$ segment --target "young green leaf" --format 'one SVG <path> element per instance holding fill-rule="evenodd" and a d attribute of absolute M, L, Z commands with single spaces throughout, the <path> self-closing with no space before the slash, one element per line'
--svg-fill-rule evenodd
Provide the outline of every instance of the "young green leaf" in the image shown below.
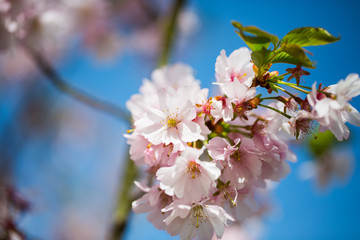
<path fill-rule="evenodd" d="M 236 32 L 248 46 L 252 51 L 256 51 L 261 49 L 264 48 L 268 48 L 270 44 L 270 40 L 268 38 L 264 37 L 248 36 L 243 33 L 243 31 L 236 31 Z"/>
<path fill-rule="evenodd" d="M 262 49 L 257 51 L 253 51 L 251 54 L 251 58 L 254 63 L 259 69 L 268 62 L 270 54 L 270 51 L 269 51 L 263 47 Z"/>
<path fill-rule="evenodd" d="M 284 51 L 299 61 L 303 66 L 308 65 L 312 65 L 312 64 L 310 60 L 305 53 L 304 49 L 299 46 L 295 44 L 286 44 L 283 48 L 282 46 L 283 51 Z"/>
<path fill-rule="evenodd" d="M 272 42 L 275 46 L 279 40 L 277 36 L 273 35 L 253 26 L 249 26 L 245 27 L 240 24 L 239 22 L 233 21 L 232 22 L 233 26 L 237 28 L 238 29 L 237 34 L 242 38 L 252 51 L 257 51 L 262 49 L 263 48 L 267 49 L 269 46 Z M 246 35 L 245 32 L 252 34 L 250 35 Z"/>
<path fill-rule="evenodd" d="M 301 66 L 309 68 L 315 68 L 311 62 L 303 52 L 306 58 L 305 59 L 301 52 L 295 50 L 291 48 L 289 49 L 288 47 L 287 51 L 289 52 L 284 51 L 279 52 L 272 58 L 271 63 L 283 63 L 292 64 L 296 65 L 301 64 Z M 297 57 L 290 54 L 289 51 L 296 55 L 298 53 Z"/>
<path fill-rule="evenodd" d="M 281 44 L 296 44 L 302 47 L 311 46 L 323 45 L 331 43 L 338 41 L 341 37 L 336 37 L 332 35 L 326 30 L 322 28 L 308 27 L 303 27 L 301 28 L 297 28 L 291 31 L 287 34 L 284 37 L 281 42 Z"/>
<path fill-rule="evenodd" d="M 277 44 L 279 40 L 277 36 L 273 35 L 258 28 L 254 26 L 248 26 L 243 28 L 243 31 L 250 33 L 256 36 L 261 36 L 269 38 L 272 44 L 273 43 L 275 45 Z"/>

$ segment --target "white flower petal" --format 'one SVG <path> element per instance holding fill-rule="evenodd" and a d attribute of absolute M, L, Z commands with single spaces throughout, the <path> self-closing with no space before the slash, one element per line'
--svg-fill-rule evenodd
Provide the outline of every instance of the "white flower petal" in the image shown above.
<path fill-rule="evenodd" d="M 194 122 L 190 121 L 188 122 L 180 122 L 178 125 L 178 129 L 180 137 L 181 135 L 181 140 L 185 142 L 191 142 L 199 140 L 203 140 L 205 139 L 204 136 L 201 135 L 201 129 L 199 125 Z"/>
<path fill-rule="evenodd" d="M 356 126 L 360 126 L 360 114 L 352 105 L 348 104 L 347 105 L 345 109 L 346 121 L 347 121 L 351 124 Z"/>

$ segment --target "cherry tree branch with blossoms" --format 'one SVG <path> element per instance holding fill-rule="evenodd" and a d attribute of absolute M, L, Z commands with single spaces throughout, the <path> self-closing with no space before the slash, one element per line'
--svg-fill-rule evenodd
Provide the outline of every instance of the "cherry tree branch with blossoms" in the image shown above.
<path fill-rule="evenodd" d="M 170 65 L 154 70 L 150 80 L 145 79 L 139 93 L 132 96 L 127 105 L 133 117 L 133 127 L 126 136 L 130 148 L 130 155 L 136 164 L 146 169 L 144 174 L 156 180 L 149 185 L 135 181 L 136 186 L 144 192 L 143 196 L 132 203 L 133 211 L 137 213 L 148 213 L 147 218 L 156 228 L 166 230 L 171 236 L 180 235 L 181 240 L 222 238 L 225 230 L 232 222 L 242 222 L 255 214 L 259 208 L 255 192 L 259 189 L 266 189 L 268 184 L 273 181 L 278 182 L 290 172 L 289 162 L 296 162 L 297 156 L 290 150 L 289 143 L 302 137 L 316 135 L 318 131 L 330 130 L 339 142 L 349 137 L 349 130 L 345 122 L 360 126 L 360 114 L 348 101 L 360 94 L 360 79 L 358 74 L 349 74 L 346 78 L 331 86 L 317 85 L 315 81 L 311 86 L 300 85 L 300 78 L 311 74 L 301 67 L 315 68 L 303 47 L 328 44 L 340 40 L 321 28 L 305 27 L 292 30 L 280 40 L 276 36 L 252 26 L 245 27 L 237 22 L 233 22 L 237 33 L 245 42 L 250 49 L 243 47 L 232 52 L 228 57 L 223 49 L 216 60 L 215 67 L 216 84 L 220 89 L 220 95 L 208 98 L 208 89 L 201 89 L 199 81 L 195 79 L 191 67 L 181 63 Z M 278 71 L 269 71 L 275 63 L 293 64 L 297 67 L 286 69 L 287 73 L 279 75 Z M 261 88 L 265 89 L 269 96 L 262 97 Z M 296 83 L 282 81 L 288 75 L 288 81 L 295 79 Z M 281 95 L 273 96 L 282 92 L 286 93 L 286 97 Z M 265 104 L 268 99 L 276 101 Z"/>

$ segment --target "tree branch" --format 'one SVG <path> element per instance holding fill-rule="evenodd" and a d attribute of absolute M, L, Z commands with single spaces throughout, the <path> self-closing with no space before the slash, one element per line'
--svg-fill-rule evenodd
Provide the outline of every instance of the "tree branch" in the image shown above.
<path fill-rule="evenodd" d="M 187 0 L 177 0 L 174 2 L 173 9 L 172 7 L 170 18 L 168 22 L 165 26 L 164 33 L 164 38 L 163 47 L 160 53 L 159 58 L 158 66 L 160 67 L 166 65 L 168 62 L 169 57 L 173 44 L 176 33 L 176 25 L 180 11 L 185 5 Z"/>
<path fill-rule="evenodd" d="M 116 118 L 125 122 L 128 123 L 130 122 L 130 116 L 127 112 L 115 105 L 111 103 L 106 102 L 87 93 L 68 83 L 63 79 L 61 77 L 46 59 L 38 52 L 30 47 L 27 47 L 30 56 L 34 61 L 39 69 L 47 78 L 52 85 L 60 91 L 71 97 L 76 100 L 92 108 L 107 114 L 111 115 Z"/>
<path fill-rule="evenodd" d="M 115 218 L 110 229 L 110 233 L 107 237 L 108 240 L 118 240 L 123 238 L 123 234 L 126 227 L 128 223 L 129 217 L 131 210 L 131 203 L 140 196 L 135 196 L 132 193 L 131 195 L 134 182 L 137 176 L 137 168 L 134 163 L 130 158 L 129 153 L 126 159 L 126 165 L 125 170 L 122 177 L 120 185 L 120 190 L 117 197 L 117 201 L 115 211 Z"/>

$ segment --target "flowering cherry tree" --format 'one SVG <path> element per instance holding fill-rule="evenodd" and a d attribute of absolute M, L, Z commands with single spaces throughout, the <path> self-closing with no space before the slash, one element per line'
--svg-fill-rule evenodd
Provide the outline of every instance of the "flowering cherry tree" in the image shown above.
<path fill-rule="evenodd" d="M 318 131 L 330 130 L 339 141 L 349 138 L 349 130 L 345 123 L 360 126 L 360 114 L 348 101 L 360 94 L 360 79 L 358 74 L 350 74 L 336 84 L 328 86 L 314 82 L 310 86 L 300 85 L 301 79 L 310 73 L 302 68 L 314 68 L 303 47 L 328 44 L 340 40 L 321 28 L 305 27 L 292 30 L 280 40 L 275 36 L 252 26 L 246 27 L 237 22 L 233 22 L 238 34 L 248 46 L 234 50 L 228 57 L 223 49 L 215 61 L 216 86 L 220 89 L 218 96 L 208 97 L 208 89 L 201 89 L 190 67 L 180 63 L 164 66 L 154 71 L 151 80 L 144 80 L 140 93 L 133 96 L 127 103 L 134 120 L 133 127 L 126 136 L 130 145 L 130 154 L 138 166 L 143 166 L 148 177 L 150 186 L 137 185 L 145 194 L 131 204 L 135 213 L 148 212 L 148 219 L 157 228 L 166 230 L 170 235 L 179 235 L 182 240 L 195 239 L 211 239 L 214 234 L 220 240 L 224 233 L 224 229 L 234 222 L 242 222 L 256 214 L 259 207 L 253 193 L 260 189 L 266 189 L 271 181 L 279 181 L 291 171 L 288 162 L 296 162 L 297 157 L 290 149 L 289 142 L 308 136 L 317 138 Z M 277 71 L 269 71 L 277 63 L 293 64 L 297 67 L 287 69 L 282 75 Z"/>
<path fill-rule="evenodd" d="M 333 174 L 343 178 L 352 166 L 337 151 L 337 143 L 350 138 L 349 124 L 360 127 L 360 113 L 350 102 L 360 94 L 360 76 L 353 72 L 331 85 L 310 79 L 316 66 L 309 58 L 310 52 L 305 48 L 333 43 L 341 39 L 320 27 L 302 27 L 292 30 L 281 38 L 253 26 L 244 26 L 237 21 L 232 22 L 235 32 L 248 45 L 229 51 L 221 50 L 208 67 L 213 73 L 215 91 L 203 88 L 192 67 L 185 63 L 168 62 L 175 38 L 185 40 L 198 26 L 196 14 L 184 8 L 186 0 L 131 0 L 127 1 L 111 0 L 0 0 L 0 87 L 9 80 L 34 79 L 30 85 L 20 81 L 21 91 L 9 91 L 26 103 L 15 115 L 15 120 L 7 116 L 7 109 L 0 111 L 7 119 L 0 121 L 0 240 L 18 240 L 33 239 L 20 224 L 23 215 L 36 210 L 31 200 L 18 193 L 11 166 L 21 154 L 26 142 L 36 142 L 43 138 L 47 141 L 55 130 L 49 127 L 61 118 L 43 92 L 32 92 L 31 87 L 40 72 L 59 91 L 94 109 L 112 116 L 126 124 L 127 132 L 124 136 L 129 146 L 121 168 L 123 172 L 115 205 L 103 234 L 109 240 L 122 239 L 131 214 L 146 213 L 148 221 L 155 227 L 183 240 L 236 239 L 247 234 L 243 227 L 254 217 L 260 217 L 268 208 L 266 199 L 269 190 L 289 174 L 298 157 L 292 147 L 295 142 L 305 143 L 317 160 L 301 168 L 305 176 L 316 175 L 320 185 L 326 185 Z M 158 66 L 152 72 L 148 79 L 144 79 L 138 93 L 132 95 L 126 103 L 127 110 L 96 97 L 64 80 L 53 65 L 60 59 L 66 59 L 66 51 L 81 47 L 101 60 L 110 59 L 126 52 L 141 54 L 144 59 L 158 59 Z M 37 125 L 31 114 L 42 120 Z M 9 109 L 18 102 L 5 105 Z M 60 237 L 67 238 L 73 233 L 68 233 Z M 8 90 L 0 89 L 0 95 Z"/>

